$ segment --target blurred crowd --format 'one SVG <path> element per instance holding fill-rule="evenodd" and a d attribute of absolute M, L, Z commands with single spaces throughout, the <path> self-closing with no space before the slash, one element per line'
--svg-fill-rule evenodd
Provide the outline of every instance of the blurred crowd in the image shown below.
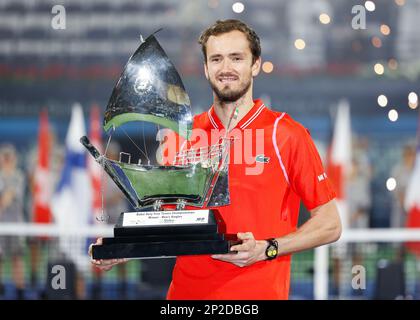
<path fill-rule="evenodd" d="M 35 177 L 37 169 L 37 161 L 38 157 L 36 148 L 24 153 L 19 153 L 14 145 L 5 143 L 0 146 L 0 224 L 11 223 L 37 223 L 34 214 L 34 201 Z M 44 255 L 48 255 L 48 259 L 59 259 L 63 262 L 70 262 L 63 252 L 57 252 L 61 249 L 54 243 L 56 239 L 42 236 L 36 237 L 27 237 L 15 235 L 5 235 L 0 233 L 0 299 L 6 294 L 5 278 L 11 278 L 16 293 L 11 295 L 18 299 L 24 299 L 24 289 L 29 286 L 36 289 L 39 287 L 43 288 L 39 278 L 44 276 L 45 270 L 38 270 Z M 115 224 L 121 212 L 126 211 L 128 205 L 123 195 L 104 173 L 102 190 L 106 219 L 99 221 L 102 223 Z M 64 148 L 60 147 L 52 136 L 52 142 L 49 177 L 53 190 L 58 185 L 64 160 Z M 93 282 L 92 294 L 91 298 L 101 298 L 102 273 L 98 270 L 92 268 Z M 119 296 L 124 297 L 126 293 L 126 280 L 127 274 L 125 264 L 117 267 L 118 278 L 120 285 Z M 110 142 L 107 153 L 108 158 L 118 160 L 120 149 L 118 142 Z M 79 298 L 85 298 L 86 293 L 82 289 L 76 292 Z M 45 296 L 46 292 L 41 289 L 39 296 Z M 3 267 L 9 264 L 8 273 Z M 84 278 L 81 274 L 74 278 Z"/>

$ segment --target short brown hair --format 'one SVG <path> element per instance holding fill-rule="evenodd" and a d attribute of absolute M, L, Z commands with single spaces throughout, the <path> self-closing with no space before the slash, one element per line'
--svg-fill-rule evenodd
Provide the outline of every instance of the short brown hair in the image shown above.
<path fill-rule="evenodd" d="M 233 19 L 229 19 L 227 20 L 217 20 L 216 23 L 204 30 L 200 36 L 198 42 L 201 45 L 205 63 L 207 63 L 207 59 L 206 46 L 208 40 L 210 36 L 215 36 L 226 33 L 236 30 L 241 32 L 245 34 L 248 40 L 250 47 L 251 52 L 253 57 L 252 62 L 253 64 L 261 55 L 261 51 L 260 40 L 256 32 L 243 22 L 239 20 Z"/>

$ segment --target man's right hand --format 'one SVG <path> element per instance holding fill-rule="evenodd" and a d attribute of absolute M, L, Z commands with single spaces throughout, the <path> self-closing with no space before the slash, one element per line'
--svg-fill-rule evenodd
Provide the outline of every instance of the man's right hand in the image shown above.
<path fill-rule="evenodd" d="M 127 259 L 102 259 L 98 260 L 92 259 L 92 248 L 93 244 L 89 245 L 89 249 L 88 253 L 91 258 L 91 263 L 97 267 L 102 270 L 107 271 L 111 270 L 113 266 L 118 264 L 127 262 L 129 260 Z M 95 244 L 96 245 L 101 245 L 102 243 L 102 238 L 98 238 Z"/>

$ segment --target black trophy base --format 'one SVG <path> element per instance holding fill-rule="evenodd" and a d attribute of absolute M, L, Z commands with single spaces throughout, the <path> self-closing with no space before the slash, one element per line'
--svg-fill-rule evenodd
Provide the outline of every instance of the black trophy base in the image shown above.
<path fill-rule="evenodd" d="M 234 236 L 228 236 L 218 232 L 220 226 L 213 210 L 208 210 L 209 214 L 208 223 L 204 224 L 180 225 L 150 226 L 123 226 L 123 219 L 124 213 L 122 213 L 118 222 L 114 227 L 114 238 L 103 238 L 101 245 L 93 245 L 92 250 L 92 258 L 95 259 L 146 258 L 171 257 L 185 255 L 219 254 L 232 253 L 229 248 L 238 242 Z"/>
<path fill-rule="evenodd" d="M 231 245 L 230 241 L 224 240 L 203 240 L 199 241 L 179 241 L 161 242 L 139 243 L 117 243 L 102 245 L 93 245 L 93 259 L 137 258 L 168 257 L 186 255 L 218 254 L 228 253 Z"/>

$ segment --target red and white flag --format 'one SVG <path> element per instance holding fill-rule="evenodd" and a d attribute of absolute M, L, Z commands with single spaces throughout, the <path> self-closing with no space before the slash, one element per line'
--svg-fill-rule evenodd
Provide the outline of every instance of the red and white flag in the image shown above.
<path fill-rule="evenodd" d="M 52 194 L 52 183 L 50 173 L 50 133 L 47 110 L 43 110 L 40 115 L 38 139 L 38 156 L 36 169 L 34 179 L 33 206 L 33 222 L 38 223 L 52 223 L 52 216 L 50 207 L 50 203 Z"/>
<path fill-rule="evenodd" d="M 92 213 L 93 211 L 92 222 L 93 224 L 101 222 L 102 220 L 101 182 L 102 181 L 101 176 L 103 175 L 101 166 L 95 161 L 93 157 L 89 156 L 88 159 L 88 170 L 92 186 Z M 90 125 L 89 138 L 92 144 L 98 149 L 101 154 L 103 153 L 102 146 L 101 132 L 100 111 L 99 107 L 96 105 L 91 106 L 90 121 Z"/>
<path fill-rule="evenodd" d="M 404 206 L 407 213 L 407 220 L 406 224 L 408 228 L 420 228 L 420 112 L 419 117 L 417 132 L 417 140 L 416 155 L 412 174 L 409 181 L 406 191 Z M 417 255 L 420 256 L 420 242 L 407 242 L 406 245 L 408 250 Z"/>
<path fill-rule="evenodd" d="M 343 229 L 348 228 L 350 223 L 349 216 L 349 211 L 346 199 L 346 181 L 351 169 L 351 143 L 351 130 L 350 107 L 348 101 L 344 100 L 341 100 L 338 105 L 333 131 L 331 144 L 329 150 L 327 160 L 327 174 L 334 184 L 337 195 L 336 201 L 340 213 Z"/>

